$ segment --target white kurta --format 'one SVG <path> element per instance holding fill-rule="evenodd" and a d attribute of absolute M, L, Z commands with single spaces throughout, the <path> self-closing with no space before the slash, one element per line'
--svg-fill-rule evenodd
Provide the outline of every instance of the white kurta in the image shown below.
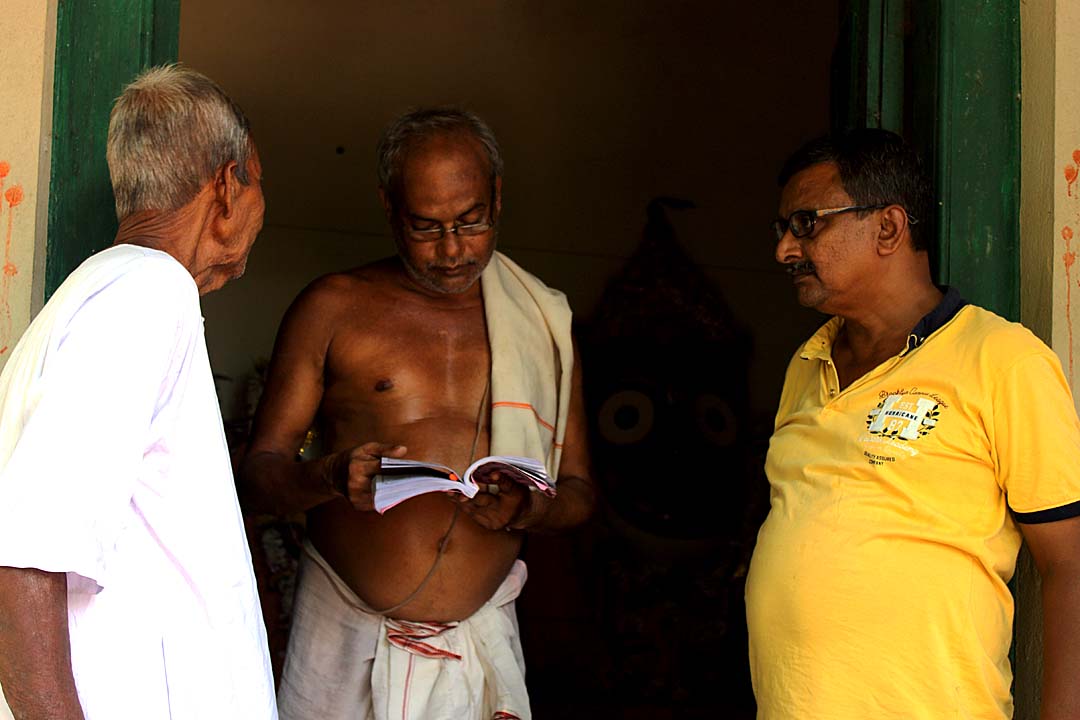
<path fill-rule="evenodd" d="M 75 680 L 87 720 L 228 719 L 260 720 L 277 717 L 266 638 L 205 342 L 197 287 L 189 273 L 168 254 L 145 248 L 121 244 L 89 258 L 65 281 L 26 332 L 0 376 L 0 565 L 67 573 L 69 632 Z"/>

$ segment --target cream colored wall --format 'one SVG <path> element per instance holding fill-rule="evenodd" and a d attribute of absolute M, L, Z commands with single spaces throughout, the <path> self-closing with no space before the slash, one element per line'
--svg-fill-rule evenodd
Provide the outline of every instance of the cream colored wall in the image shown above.
<path fill-rule="evenodd" d="M 1080 46 L 1080 4 L 1072 0 L 1028 0 L 1020 4 L 1021 14 L 1022 81 L 1021 310 L 1022 322 L 1051 345 L 1060 358 L 1074 392 L 1074 402 L 1080 395 L 1080 265 L 1073 264 L 1080 249 L 1080 86 L 1076 83 L 1074 48 Z M 1016 578 L 1017 617 L 1016 632 L 1016 720 L 1035 720 L 1038 716 L 1042 662 L 1042 618 L 1038 575 L 1026 550 L 1021 555 Z"/>
<path fill-rule="evenodd" d="M 0 369 L 4 365 L 16 342 L 43 301 L 45 245 L 48 199 L 53 67 L 55 43 L 56 0 L 3 0 L 3 11 L 0 15 L 0 65 L 4 70 L 0 84 L 0 249 Z M 0 720 L 11 720 L 12 716 L 0 692 Z"/>
<path fill-rule="evenodd" d="M 589 318 L 609 278 L 615 275 L 640 241 L 648 199 L 661 194 L 692 198 L 700 206 L 677 219 L 687 250 L 724 292 L 738 320 L 755 330 L 757 349 L 751 380 L 754 405 L 767 415 L 775 406 L 785 366 L 797 344 L 821 321 L 816 314 L 796 308 L 790 281 L 772 259 L 773 238 L 767 226 L 777 210 L 776 173 L 785 155 L 804 140 L 827 130 L 829 61 L 836 36 L 836 10 L 831 3 L 761 2 L 751 9 L 707 0 L 626 3 L 621 0 L 549 0 L 539 3 L 468 0 L 452 3 L 414 0 L 392 3 L 340 0 L 306 3 L 253 0 L 184 0 L 181 7 L 180 59 L 217 79 L 250 114 L 266 171 L 267 221 L 245 278 L 204 300 L 211 359 L 217 371 L 236 378 L 269 353 L 279 319 L 293 296 L 312 278 L 393 252 L 375 193 L 373 148 L 381 126 L 410 105 L 461 102 L 486 117 L 500 137 L 506 161 L 501 249 L 568 295 L 579 318 Z M 794 35 L 814 42 L 789 42 Z M 224 384 L 226 398 L 236 389 Z"/>
<path fill-rule="evenodd" d="M 43 295 L 50 153 L 53 67 L 55 40 L 56 0 L 4 0 L 0 21 L 0 65 L 4 70 L 0 90 L 0 364 L 1 368 L 33 315 L 41 307 Z"/>

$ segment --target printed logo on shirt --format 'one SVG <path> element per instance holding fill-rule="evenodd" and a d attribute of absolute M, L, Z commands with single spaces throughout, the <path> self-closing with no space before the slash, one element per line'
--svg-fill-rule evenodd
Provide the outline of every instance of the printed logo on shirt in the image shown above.
<path fill-rule="evenodd" d="M 916 440 L 926 435 L 935 428 L 940 418 L 941 404 L 931 398 L 912 395 L 890 394 L 868 413 L 866 422 L 870 434 L 908 441 Z"/>
<path fill-rule="evenodd" d="M 889 454 L 888 450 L 897 450 L 910 457 L 917 455 L 919 451 L 910 444 L 932 432 L 940 422 L 942 412 L 948 408 L 948 403 L 935 393 L 921 391 L 917 388 L 908 388 L 879 393 L 881 400 L 876 407 L 869 411 L 866 418 L 867 432 L 858 439 L 865 445 L 874 446 L 863 450 L 863 454 L 871 465 L 880 466 L 897 461 L 897 455 Z"/>

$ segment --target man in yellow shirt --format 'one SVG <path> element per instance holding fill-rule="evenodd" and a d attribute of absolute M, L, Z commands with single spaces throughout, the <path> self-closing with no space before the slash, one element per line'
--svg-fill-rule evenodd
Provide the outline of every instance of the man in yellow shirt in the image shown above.
<path fill-rule="evenodd" d="M 751 669 L 761 720 L 1007 718 L 1012 716 L 1010 648 L 1013 604 L 1008 587 L 1022 538 L 1026 540 L 1041 574 L 1045 617 L 1045 661 L 1042 719 L 1080 718 L 1080 426 L 1057 356 L 1028 331 L 964 300 L 955 289 L 935 287 L 930 275 L 926 225 L 916 224 L 933 210 L 919 159 L 899 137 L 884 130 L 861 130 L 807 144 L 790 158 L 783 171 L 776 258 L 789 268 L 800 304 L 834 316 L 795 353 L 788 369 L 766 463 L 772 507 L 758 537 L 746 587 Z"/>

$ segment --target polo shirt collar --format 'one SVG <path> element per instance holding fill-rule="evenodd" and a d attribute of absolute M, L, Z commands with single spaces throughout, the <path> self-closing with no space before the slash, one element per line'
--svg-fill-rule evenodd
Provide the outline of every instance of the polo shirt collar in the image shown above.
<path fill-rule="evenodd" d="M 939 304 L 922 318 L 910 332 L 906 347 L 900 354 L 901 357 L 920 346 L 928 337 L 946 324 L 968 303 L 954 287 L 942 286 L 943 296 Z M 819 329 L 804 345 L 800 354 L 803 359 L 831 360 L 831 348 L 844 322 L 841 317 L 835 316 Z"/>
<path fill-rule="evenodd" d="M 909 334 L 907 345 L 901 356 L 905 355 L 920 346 L 928 337 L 946 324 L 968 303 L 954 287 L 945 286 L 940 288 L 943 292 L 943 296 L 939 304 L 922 318 L 916 325 Z"/>
<path fill-rule="evenodd" d="M 808 360 L 814 359 L 823 360 L 831 360 L 831 350 L 834 342 L 843 324 L 843 318 L 835 315 L 813 335 L 804 345 L 801 352 L 801 358 Z"/>

